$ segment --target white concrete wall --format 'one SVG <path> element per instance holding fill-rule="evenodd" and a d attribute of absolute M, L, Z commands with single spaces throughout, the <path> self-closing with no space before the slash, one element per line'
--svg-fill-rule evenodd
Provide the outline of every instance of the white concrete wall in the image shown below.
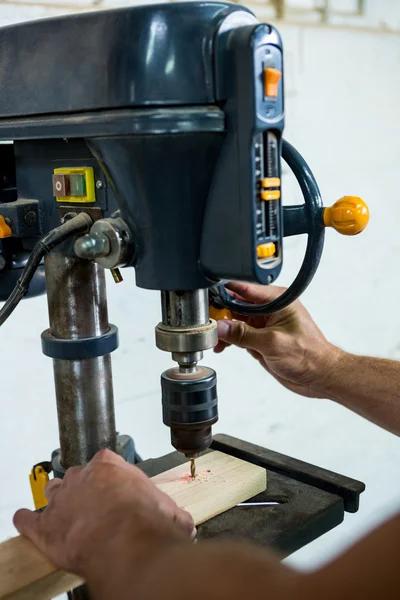
<path fill-rule="evenodd" d="M 287 124 L 286 137 L 300 149 L 315 171 L 327 205 L 346 193 L 363 196 L 371 208 L 371 223 L 366 233 L 354 239 L 342 238 L 328 231 L 324 256 L 317 276 L 303 299 L 328 338 L 352 352 L 400 358 L 399 274 L 400 241 L 399 234 L 400 206 L 398 167 L 400 156 L 399 79 L 400 43 L 398 34 L 360 30 L 280 24 L 286 55 Z M 367 485 L 358 515 L 346 516 L 344 524 L 290 558 L 291 563 L 310 568 L 336 553 L 400 506 L 399 440 L 331 402 L 303 399 L 279 387 L 246 353 L 231 349 L 219 357 L 206 356 L 205 363 L 216 368 L 219 376 L 220 420 L 216 429 L 365 481 Z M 58 443 L 51 361 L 41 354 L 40 333 L 48 324 L 45 297 L 24 302 L 2 329 L 2 390 L 0 406 L 0 470 L 3 475 L 0 491 L 0 539 L 13 534 L 12 514 L 19 506 L 32 506 L 27 474 L 34 463 L 47 458 Z M 140 453 L 146 458 L 170 451 L 168 431 L 161 423 L 159 383 L 160 372 L 171 364 L 168 356 L 155 349 L 153 329 L 160 315 L 158 294 L 134 288 L 134 272 L 126 271 L 124 283 L 117 286 L 109 279 L 109 319 L 120 327 L 121 347 L 113 356 L 117 422 L 119 430 L 133 435 Z M 305 240 L 299 239 L 286 242 L 285 268 L 280 282 L 287 284 L 294 278 L 303 254 Z M 0 23 L 47 15 L 50 11 L 42 7 L 13 7 L 0 4 Z M 373 26 L 386 19 L 390 10 L 399 24 L 398 2 L 394 0 L 381 1 L 382 14 L 376 14 L 378 2 L 367 2 L 374 15 Z M 287 173 L 284 178 L 285 202 L 294 203 L 300 200 L 299 190 Z M 17 375 L 23 364 L 23 375 Z"/>

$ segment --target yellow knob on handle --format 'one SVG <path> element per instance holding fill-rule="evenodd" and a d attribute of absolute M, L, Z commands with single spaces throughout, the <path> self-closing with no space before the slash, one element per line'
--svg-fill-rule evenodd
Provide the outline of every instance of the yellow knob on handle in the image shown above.
<path fill-rule="evenodd" d="M 323 215 L 324 223 L 326 227 L 333 227 L 339 234 L 350 236 L 359 234 L 365 229 L 369 221 L 369 210 L 367 205 L 361 198 L 353 196 L 345 196 L 336 201 L 332 207 L 325 208 Z"/>

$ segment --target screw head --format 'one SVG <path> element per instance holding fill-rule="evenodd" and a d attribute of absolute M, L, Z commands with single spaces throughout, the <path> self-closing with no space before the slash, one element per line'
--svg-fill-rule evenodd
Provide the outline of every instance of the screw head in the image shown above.
<path fill-rule="evenodd" d="M 103 187 L 103 182 L 101 180 L 97 180 L 96 183 L 96 188 L 98 189 L 102 189 Z"/>
<path fill-rule="evenodd" d="M 37 223 L 37 215 L 33 210 L 29 211 L 24 215 L 24 221 L 26 225 L 26 226 L 31 227 L 35 226 Z"/>

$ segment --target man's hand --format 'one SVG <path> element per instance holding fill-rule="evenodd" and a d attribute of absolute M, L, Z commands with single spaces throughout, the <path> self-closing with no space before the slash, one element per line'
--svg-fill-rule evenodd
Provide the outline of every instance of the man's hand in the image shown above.
<path fill-rule="evenodd" d="M 215 347 L 215 352 L 222 352 L 227 346 L 234 345 L 247 349 L 250 354 L 260 362 L 263 367 L 288 389 L 304 396 L 332 399 L 394 433 L 400 436 L 400 363 L 396 361 L 348 354 L 328 342 L 301 303 L 296 301 L 284 310 L 265 317 L 244 317 L 234 314 L 234 321 L 218 321 L 219 344 Z M 232 283 L 228 286 L 234 298 L 257 304 L 263 304 L 279 296 L 284 292 L 284 288 L 236 283 Z"/>
<path fill-rule="evenodd" d="M 289 389 L 302 395 L 312 397 L 323 397 L 325 384 L 343 353 L 327 341 L 302 304 L 297 301 L 285 309 L 269 316 L 245 317 L 235 314 L 235 321 L 218 321 L 219 342 L 215 349 L 217 353 L 222 352 L 230 344 L 246 349 L 271 374 L 282 384 Z M 236 299 L 256 304 L 264 304 L 279 296 L 284 292 L 284 288 L 236 283 L 231 283 L 228 287 Z"/>
<path fill-rule="evenodd" d="M 166 495 L 155 487 L 145 474 L 136 467 L 129 465 L 120 457 L 108 450 L 101 450 L 86 467 L 73 467 L 68 470 L 63 480 L 53 479 L 46 486 L 46 496 L 49 502 L 48 506 L 42 513 L 35 513 L 25 509 L 19 510 L 14 517 L 14 523 L 19 532 L 30 539 L 42 552 L 60 568 L 77 574 L 88 580 L 92 572 L 101 575 L 103 569 L 106 577 L 111 569 L 117 569 L 122 554 L 129 551 L 129 556 L 136 569 L 140 567 L 141 561 L 165 548 L 180 543 L 189 542 L 194 530 L 193 520 L 189 514 L 181 509 Z"/>

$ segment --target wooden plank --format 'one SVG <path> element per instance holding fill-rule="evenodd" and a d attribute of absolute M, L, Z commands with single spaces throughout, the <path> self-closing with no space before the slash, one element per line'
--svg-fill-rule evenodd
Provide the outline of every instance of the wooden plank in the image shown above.
<path fill-rule="evenodd" d="M 192 480 L 188 463 L 181 465 L 152 478 L 157 487 L 174 499 L 178 506 L 191 514 L 196 526 L 248 499 L 258 494 L 266 489 L 266 470 L 260 467 L 215 450 L 196 459 L 196 478 Z"/>
<path fill-rule="evenodd" d="M 77 576 L 59 570 L 26 538 L 18 536 L 0 544 L 0 599 L 15 600 L 47 600 L 78 586 L 83 581 Z"/>
<path fill-rule="evenodd" d="M 262 468 L 220 452 L 211 452 L 196 460 L 197 474 L 195 480 L 191 480 L 189 462 L 151 478 L 157 487 L 172 497 L 177 504 L 191 514 L 197 526 L 207 520 L 252 497 L 266 489 L 266 471 Z M 0 600 L 48 600 L 79 585 L 83 582 L 79 577 L 59 570 L 39 552 L 29 540 L 20 536 L 0 544 Z"/>

